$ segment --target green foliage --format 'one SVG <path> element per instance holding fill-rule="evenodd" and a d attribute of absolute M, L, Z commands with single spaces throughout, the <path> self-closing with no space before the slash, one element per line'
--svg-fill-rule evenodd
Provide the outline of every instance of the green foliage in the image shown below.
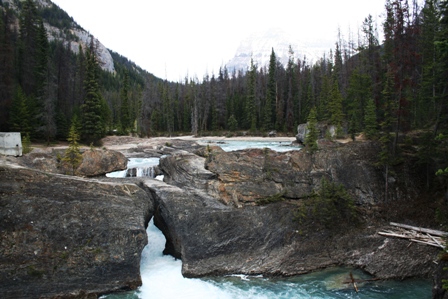
<path fill-rule="evenodd" d="M 441 169 L 437 170 L 436 175 L 447 175 L 448 173 L 448 167 L 444 169 Z"/>
<path fill-rule="evenodd" d="M 69 145 L 67 150 L 66 150 L 63 158 L 61 160 L 65 162 L 71 167 L 73 176 L 75 173 L 76 168 L 79 166 L 82 161 L 82 155 L 80 151 L 80 147 L 78 143 L 79 139 L 79 135 L 76 128 L 76 121 L 72 121 L 72 124 L 70 128 L 69 137 L 66 139 L 69 141 Z"/>
<path fill-rule="evenodd" d="M 23 154 L 27 154 L 31 152 L 32 150 L 31 144 L 30 137 L 28 133 L 22 135 L 22 152 Z"/>
<path fill-rule="evenodd" d="M 256 76 L 257 68 L 252 59 L 251 58 L 251 62 L 250 69 L 248 75 L 249 76 L 248 91 L 246 102 L 247 128 L 251 128 L 249 129 L 254 133 L 257 129 L 257 120 L 256 97 Z"/>
<path fill-rule="evenodd" d="M 123 84 L 122 86 L 120 95 L 121 99 L 121 115 L 120 113 L 121 118 L 121 122 L 122 130 L 124 133 L 129 132 L 132 126 L 132 122 L 130 114 L 129 99 L 129 76 L 127 72 L 126 72 L 124 77 Z"/>
<path fill-rule="evenodd" d="M 305 144 L 308 149 L 312 152 L 314 152 L 319 149 L 318 148 L 317 139 L 318 141 L 318 137 L 319 131 L 318 133 L 317 123 L 316 112 L 315 108 L 312 108 L 308 117 L 307 130 L 306 138 L 305 139 Z"/>
<path fill-rule="evenodd" d="M 82 111 L 82 138 L 88 143 L 98 143 L 104 132 L 104 121 L 102 115 L 102 103 L 101 105 L 102 98 L 99 92 L 98 70 L 98 62 L 93 48 L 87 51 L 86 55 L 87 59 L 86 74 L 86 78 L 84 84 L 85 96 L 84 103 L 81 107 Z"/>
<path fill-rule="evenodd" d="M 338 137 L 342 137 L 343 132 L 342 131 L 342 123 L 344 116 L 342 106 L 343 99 L 341 93 L 340 93 L 337 81 L 335 80 L 333 84 L 333 87 L 331 93 L 331 100 L 330 100 L 328 109 L 330 116 L 330 123 L 336 126 L 336 136 Z"/>
<path fill-rule="evenodd" d="M 364 117 L 364 132 L 367 139 L 375 139 L 378 133 L 377 125 L 376 111 L 376 107 L 373 99 L 372 98 L 368 100 Z"/>
<path fill-rule="evenodd" d="M 228 122 L 228 126 L 229 130 L 233 132 L 237 130 L 238 126 L 238 122 L 233 114 L 229 117 Z"/>
<path fill-rule="evenodd" d="M 10 125 L 12 130 L 20 132 L 24 135 L 29 135 L 31 132 L 29 104 L 28 100 L 26 96 L 20 87 L 17 90 L 12 103 L 10 118 Z"/>
<path fill-rule="evenodd" d="M 347 192 L 343 185 L 333 182 L 329 182 L 324 178 L 322 178 L 319 190 L 318 190 L 307 199 L 303 199 L 304 203 L 298 211 L 296 216 L 301 223 L 309 222 L 318 223 L 328 229 L 334 229 L 346 225 L 357 225 L 359 221 L 354 202 L 351 196 Z"/>
<path fill-rule="evenodd" d="M 282 192 L 256 200 L 256 203 L 259 205 L 265 205 L 282 201 L 284 200 L 285 191 Z"/>

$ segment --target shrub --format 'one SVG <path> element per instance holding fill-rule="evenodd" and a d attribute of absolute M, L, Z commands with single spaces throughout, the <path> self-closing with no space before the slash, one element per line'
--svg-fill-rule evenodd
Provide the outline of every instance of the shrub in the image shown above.
<path fill-rule="evenodd" d="M 309 221 L 323 225 L 326 228 L 338 228 L 344 225 L 350 224 L 350 225 L 358 223 L 358 218 L 353 200 L 346 190 L 343 185 L 332 182 L 328 182 L 324 177 L 321 181 L 320 189 L 311 194 L 302 206 L 298 209 L 296 216 L 301 223 L 307 222 Z"/>
<path fill-rule="evenodd" d="M 22 136 L 22 154 L 27 154 L 31 152 L 32 150 L 30 138 L 29 134 L 28 133 Z"/>

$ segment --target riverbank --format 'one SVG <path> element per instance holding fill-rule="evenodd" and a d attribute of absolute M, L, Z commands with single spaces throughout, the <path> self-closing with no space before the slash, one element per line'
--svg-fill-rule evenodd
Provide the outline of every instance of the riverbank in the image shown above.
<path fill-rule="evenodd" d="M 11 201 L 2 203 L 16 217 L 10 239 L 17 245 L 14 233 L 19 231 L 28 238 L 30 232 L 44 234 L 35 238 L 44 241 L 47 231 L 37 231 L 49 222 L 44 216 L 25 218 L 22 214 L 31 203 L 38 200 L 62 202 L 68 197 L 67 208 L 78 209 L 80 191 L 90 192 L 91 188 L 110 191 L 98 204 L 110 204 L 109 195 L 129 203 L 134 202 L 136 192 L 145 191 L 141 200 L 153 207 L 154 217 L 145 214 L 143 223 L 152 218 L 167 238 L 165 252 L 182 259 L 182 275 L 190 277 L 219 276 L 233 274 L 262 274 L 268 276 L 293 276 L 339 265 L 362 269 L 379 279 L 403 279 L 413 277 L 432 277 L 438 252 L 421 244 L 409 246 L 408 241 L 380 236 L 376 233 L 386 227 L 389 221 L 425 226 L 426 215 L 418 215 L 430 205 L 418 206 L 418 179 L 410 166 L 411 161 L 405 161 L 406 176 L 395 176 L 387 203 L 384 202 L 384 180 L 381 170 L 373 164 L 379 147 L 373 142 L 356 142 L 345 144 L 327 142 L 313 155 L 304 151 L 292 151 L 281 153 L 268 150 L 251 150 L 228 153 L 214 147 L 206 148 L 199 143 L 255 140 L 253 141 L 294 142 L 289 139 L 270 137 L 199 138 L 194 136 L 145 138 L 109 136 L 103 139 L 102 148 L 125 152 L 127 157 L 157 154 L 162 160 L 161 167 L 166 178 L 165 183 L 149 179 L 115 180 L 97 177 L 91 181 L 74 177 L 53 175 L 36 171 L 30 172 L 26 187 L 16 184 L 25 173 L 17 173 L 15 177 L 8 179 L 16 172 L 7 165 L 2 178 Z M 299 206 L 309 204 L 309 194 L 318 190 L 323 177 L 344 185 L 355 201 L 361 224 L 347 223 L 343 228 L 327 227 L 317 219 L 309 218 L 300 223 L 296 217 Z M 89 241 L 83 248 L 99 262 L 115 264 L 122 256 L 114 253 L 107 256 L 105 251 L 92 246 L 96 233 L 91 230 L 96 224 L 91 220 L 69 220 L 86 230 L 75 234 Z M 28 272 L 19 273 L 26 279 L 35 279 L 36 283 L 55 274 L 47 271 L 46 265 L 33 262 L 28 267 Z M 66 254 L 56 252 L 62 259 L 59 274 L 79 265 L 71 263 L 81 250 L 76 246 L 73 251 Z M 67 212 L 61 218 L 56 210 L 48 215 L 61 222 L 56 224 L 63 228 L 71 214 Z M 49 259 L 47 251 L 39 252 L 40 248 L 49 248 L 49 244 L 33 244 L 33 254 Z M 61 191 L 55 190 L 56 178 L 61 178 Z M 262 205 L 258 199 L 278 199 Z M 53 152 L 41 159 L 47 160 L 58 153 Z M 116 242 L 114 237 L 109 241 L 98 240 L 106 244 Z M 88 182 L 100 184 L 86 188 Z M 23 206 L 11 205 L 22 200 Z M 27 192 L 31 187 L 40 192 Z M 95 202 L 99 197 L 92 193 Z M 135 288 L 136 284 L 132 283 L 129 288 Z M 124 234 L 133 234 L 132 229 Z M 107 221 L 112 221 L 108 213 Z M 62 148 L 67 145 L 54 145 Z M 37 221 L 41 226 L 35 228 Z"/>

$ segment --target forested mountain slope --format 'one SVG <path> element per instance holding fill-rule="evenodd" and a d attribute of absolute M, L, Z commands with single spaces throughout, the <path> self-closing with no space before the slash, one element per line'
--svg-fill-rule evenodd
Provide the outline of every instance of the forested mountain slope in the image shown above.
<path fill-rule="evenodd" d="M 299 58 L 291 50 L 286 64 L 282 64 L 273 49 L 266 67 L 251 64 L 248 70 L 236 70 L 229 72 L 225 66 L 216 74 L 207 75 L 202 78 L 185 78 L 184 82 L 170 82 L 156 78 L 127 59 L 103 46 L 63 11 L 48 0 L 2 0 L 0 9 L 0 131 L 18 131 L 29 138 L 51 141 L 57 139 L 66 140 L 70 125 L 76 129 L 85 144 L 97 144 L 105 134 L 137 134 L 141 136 L 170 135 L 179 133 L 197 135 L 215 133 L 235 134 L 239 131 L 262 135 L 271 130 L 286 134 L 295 134 L 297 125 L 308 122 L 329 124 L 335 127 L 337 136 L 362 136 L 376 140 L 382 147 L 377 166 L 384 168 L 385 178 L 396 170 L 405 155 L 416 155 L 428 188 L 439 194 L 438 198 L 448 197 L 446 191 L 448 167 L 447 141 L 448 129 L 448 5 L 446 1 L 427 0 L 422 8 L 405 0 L 386 0 L 384 24 L 376 24 L 371 16 L 366 16 L 356 40 L 344 40 L 339 36 L 335 43 L 335 48 L 312 64 Z M 380 25 L 384 34 L 381 38 L 377 32 Z"/>

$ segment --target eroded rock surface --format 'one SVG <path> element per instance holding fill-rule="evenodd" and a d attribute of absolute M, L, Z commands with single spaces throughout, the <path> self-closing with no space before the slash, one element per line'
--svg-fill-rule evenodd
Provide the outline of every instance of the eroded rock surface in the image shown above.
<path fill-rule="evenodd" d="M 166 174 L 166 182 L 181 187 L 191 187 L 203 189 L 210 195 L 226 203 L 238 206 L 254 204 L 260 200 L 275 196 L 281 196 L 287 199 L 303 199 L 319 188 L 322 178 L 342 184 L 353 197 L 358 204 L 370 205 L 382 202 L 385 197 L 384 178 L 381 169 L 377 168 L 375 158 L 378 154 L 379 146 L 369 142 L 347 144 L 331 144 L 323 146 L 321 150 L 313 154 L 308 153 L 304 150 L 299 151 L 277 152 L 267 149 L 255 149 L 231 152 L 226 152 L 212 148 L 205 158 L 186 152 L 178 152 L 161 159 L 160 167 Z M 390 186 L 388 197 L 391 200 L 411 198 L 417 194 L 416 184 L 409 180 L 396 180 Z M 407 186 L 402 188 L 399 184 Z"/>
<path fill-rule="evenodd" d="M 389 239 L 379 236 L 375 227 L 348 227 L 348 231 L 334 231 L 300 224 L 295 217 L 297 203 L 293 201 L 286 201 L 263 206 L 248 206 L 238 208 L 221 203 L 204 192 L 194 192 L 151 180 L 143 180 L 143 186 L 148 189 L 155 204 L 155 223 L 162 231 L 167 239 L 165 253 L 182 259 L 182 274 L 188 277 L 198 277 L 212 275 L 223 275 L 236 273 L 274 275 L 296 275 L 327 267 L 344 265 L 362 268 L 377 277 L 386 279 L 428 276 L 432 273 L 438 250 L 424 245 L 409 245 L 408 241 L 397 239 Z"/>
<path fill-rule="evenodd" d="M 152 214 L 152 205 L 145 191 L 133 184 L 119 183 L 101 183 L 94 180 L 51 174 L 1 163 L 0 171 L 0 298 L 38 298 L 43 297 L 78 298 L 95 297 L 103 293 L 119 290 L 134 289 L 141 285 L 140 271 L 140 258 L 143 247 L 147 244 L 146 226 Z"/>

